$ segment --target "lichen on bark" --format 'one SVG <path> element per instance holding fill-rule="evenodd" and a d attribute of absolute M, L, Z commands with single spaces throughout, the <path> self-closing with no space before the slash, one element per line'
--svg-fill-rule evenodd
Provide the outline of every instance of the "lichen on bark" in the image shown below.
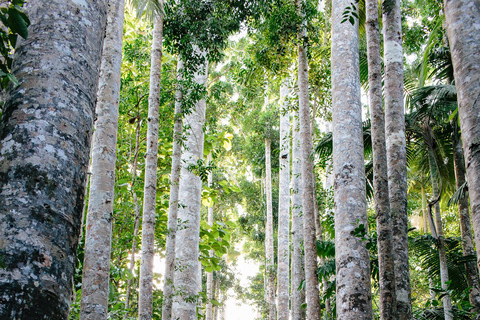
<path fill-rule="evenodd" d="M 107 8 L 107 1 L 86 0 L 82 7 L 71 1 L 33 1 L 28 3 L 27 14 L 31 21 L 28 40 L 18 42 L 12 70 L 19 82 L 19 86 L 10 88 L 0 124 L 0 253 L 2 264 L 0 271 L 0 319 L 67 319 L 72 290 L 72 280 L 75 270 L 75 260 L 83 208 L 85 184 L 94 114 L 95 102 Z"/>

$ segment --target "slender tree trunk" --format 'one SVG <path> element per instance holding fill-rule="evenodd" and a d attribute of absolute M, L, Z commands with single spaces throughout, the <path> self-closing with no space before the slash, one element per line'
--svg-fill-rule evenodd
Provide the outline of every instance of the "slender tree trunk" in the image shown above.
<path fill-rule="evenodd" d="M 430 220 L 428 206 L 425 187 L 424 184 L 424 178 L 422 174 L 421 190 L 422 200 L 422 210 L 424 217 L 423 216 L 424 226 L 424 231 L 423 229 L 424 234 L 428 234 L 428 227 Z M 429 284 L 430 301 L 432 301 L 436 299 L 435 293 L 432 289 L 434 286 L 433 280 L 430 276 L 428 280 Z M 430 227 L 432 231 L 433 229 L 432 225 L 431 224 Z"/>
<path fill-rule="evenodd" d="M 157 179 L 157 165 L 160 97 L 161 71 L 162 44 L 163 32 L 163 16 L 159 15 L 155 18 L 151 56 L 148 121 L 147 128 L 147 147 L 145 165 L 145 177 L 142 228 L 142 254 L 140 270 L 139 311 L 139 320 L 145 320 L 152 319 L 153 313 L 153 272 L 154 250 L 156 193 Z"/>
<path fill-rule="evenodd" d="M 354 235 L 354 229 L 362 225 L 367 228 L 367 223 L 362 123 L 361 110 L 358 52 L 358 22 L 353 26 L 349 23 L 341 23 L 344 8 L 350 4 L 350 0 L 335 0 L 333 4 L 332 41 L 332 57 L 333 129 L 333 167 L 335 179 L 334 187 L 335 197 L 335 240 L 336 254 L 337 318 L 342 320 L 359 319 L 372 319 L 372 310 L 369 254 L 362 239 Z"/>
<path fill-rule="evenodd" d="M 279 172 L 279 195 L 278 218 L 278 250 L 277 288 L 278 292 L 277 305 L 278 320 L 289 320 L 289 255 L 290 245 L 289 241 L 290 229 L 290 190 L 289 186 L 290 178 L 290 118 L 288 108 L 288 96 L 289 90 L 285 83 L 280 89 L 280 99 L 283 104 L 280 111 L 280 146 L 279 161 L 280 165 Z"/>
<path fill-rule="evenodd" d="M 378 16 L 378 0 L 366 0 L 367 19 L 366 24 L 369 78 L 369 91 L 373 156 L 375 204 L 375 208 L 377 224 L 377 235 L 379 266 L 379 286 L 380 294 L 379 298 L 380 316 L 381 320 L 392 320 L 396 318 L 395 279 L 390 211 L 388 188 L 387 157 L 385 135 L 385 119 L 383 107 L 382 88 L 381 58 L 380 49 L 380 38 Z"/>
<path fill-rule="evenodd" d="M 175 247 L 175 260 L 174 283 L 176 292 L 173 298 L 172 313 L 172 319 L 185 320 L 192 320 L 197 319 L 197 297 L 200 284 L 198 275 L 199 265 L 199 243 L 200 221 L 201 197 L 202 183 L 200 177 L 190 170 L 189 166 L 198 164 L 198 160 L 203 158 L 204 135 L 203 128 L 205 117 L 206 102 L 204 98 L 195 104 L 195 109 L 184 118 L 187 126 L 187 136 L 181 159 L 181 169 L 179 191 L 179 198 L 178 219 L 181 225 L 177 231 Z M 206 53 L 202 53 L 204 62 L 195 76 L 195 82 L 202 85 L 206 85 L 207 75 L 207 68 Z"/>
<path fill-rule="evenodd" d="M 265 238 L 266 252 L 266 285 L 268 308 L 269 320 L 276 320 L 275 289 L 275 272 L 274 249 L 273 219 L 272 200 L 271 171 L 271 140 L 267 138 L 265 140 L 265 153 L 266 169 L 265 188 L 267 207 L 267 211 L 266 234 Z"/>
<path fill-rule="evenodd" d="M 444 0 L 444 8 L 447 25 L 447 30 L 454 69 L 455 81 L 458 97 L 458 110 L 462 135 L 463 147 L 468 185 L 473 227 L 477 253 L 477 264 L 480 263 L 480 221 L 480 106 L 480 57 L 479 53 L 480 47 L 480 32 L 478 32 L 478 21 L 480 21 L 480 6 L 477 0 Z"/>
<path fill-rule="evenodd" d="M 307 34 L 306 27 L 305 22 L 298 36 L 299 41 L 298 48 L 298 69 L 299 107 L 300 145 L 302 184 L 303 191 L 302 197 L 304 232 L 305 268 L 306 299 L 307 307 L 306 311 L 308 320 L 320 319 L 320 304 L 318 282 L 318 278 L 316 274 L 317 266 L 316 236 L 314 210 L 313 169 L 313 165 L 310 156 L 313 147 L 310 123 L 310 113 L 308 83 L 308 63 L 306 41 Z M 305 4 L 305 0 L 296 0 L 297 9 L 302 12 L 302 8 Z"/>
<path fill-rule="evenodd" d="M 97 97 L 95 131 L 93 136 L 92 155 L 92 170 L 86 228 L 85 246 L 82 283 L 82 293 L 80 315 L 81 319 L 106 319 L 108 315 L 108 297 L 112 228 L 115 174 L 116 153 L 121 74 L 123 32 L 124 1 L 109 1 L 108 9 L 106 33 L 104 40 L 102 59 Z"/>
<path fill-rule="evenodd" d="M 431 217 L 431 206 L 434 205 L 435 209 L 435 223 L 433 223 L 433 216 L 431 227 L 433 237 L 437 240 L 438 251 L 439 257 L 441 286 L 444 291 L 443 302 L 444 316 L 445 320 L 453 320 L 451 296 L 448 293 L 448 285 L 449 279 L 446 255 L 446 251 L 443 230 L 440 207 L 439 203 L 441 190 L 438 182 L 439 176 L 433 153 L 429 150 L 429 165 L 431 174 L 431 178 L 434 202 L 429 204 L 429 212 Z"/>
<path fill-rule="evenodd" d="M 213 314 L 213 306 L 212 301 L 214 292 L 213 271 L 211 272 L 207 272 L 207 280 L 206 284 L 207 302 L 205 312 L 205 320 L 212 320 Z M 213 226 L 214 221 L 213 214 L 213 203 L 207 208 L 207 222 L 209 226 Z M 208 175 L 208 187 L 211 188 L 213 187 L 213 173 L 211 170 Z M 207 157 L 207 162 L 210 163 L 211 161 L 211 152 Z M 214 254 L 214 251 L 210 249 L 209 254 L 211 258 Z"/>
<path fill-rule="evenodd" d="M 132 284 L 135 274 L 135 260 L 137 245 L 137 240 L 139 228 L 140 212 L 140 207 L 137 195 L 135 190 L 136 186 L 137 175 L 138 155 L 140 147 L 140 138 L 141 120 L 137 118 L 137 125 L 135 133 L 135 152 L 132 167 L 132 182 L 131 187 L 132 195 L 134 203 L 134 210 L 135 214 L 134 221 L 134 225 L 132 241 L 132 248 L 129 268 L 131 275 L 127 282 L 127 286 L 125 306 L 127 310 L 125 314 L 125 319 L 128 315 L 128 313 L 130 306 L 130 298 L 131 294 Z"/>
<path fill-rule="evenodd" d="M 292 293 L 291 320 L 305 320 L 305 310 L 301 308 L 305 301 L 305 291 L 301 285 L 305 278 L 304 264 L 303 245 L 304 236 L 302 212 L 302 186 L 300 148 L 300 138 L 298 122 L 298 112 L 293 113 L 292 136 L 292 185 L 291 198 L 292 212 L 292 226 L 293 242 L 291 287 Z"/>
<path fill-rule="evenodd" d="M 460 198 L 458 205 L 462 243 L 463 255 L 466 256 L 471 256 L 475 254 L 473 242 L 470 217 L 468 203 L 468 197 Z M 469 300 L 472 306 L 474 306 L 477 311 L 480 311 L 480 294 L 478 274 L 474 261 L 470 261 L 465 264 L 466 274 L 468 285 L 471 289 L 469 293 Z M 465 168 L 461 141 L 455 133 L 452 137 L 452 142 L 454 150 L 454 165 L 457 190 L 465 183 Z"/>
<path fill-rule="evenodd" d="M 407 180 L 406 157 L 405 122 L 403 99 L 403 52 L 402 48 L 400 0 L 383 0 L 382 7 L 383 11 L 385 82 L 386 136 L 390 207 L 392 223 L 396 287 L 397 312 L 400 320 L 412 318 L 410 281 L 408 255 L 408 239 L 407 230 L 408 226 L 407 207 Z"/>
<path fill-rule="evenodd" d="M 72 279 L 75 272 L 75 260 L 84 202 L 85 186 L 94 116 L 96 95 L 107 10 L 107 1 L 45 1 L 31 0 L 27 8 L 27 14 L 31 22 L 28 41 L 18 40 L 12 72 L 19 81 L 19 85 L 10 87 L 3 111 L 0 126 L 0 249 L 0 319 L 67 319 L 72 290 Z"/>
<path fill-rule="evenodd" d="M 175 95 L 175 118 L 173 138 L 173 145 L 170 190 L 169 209 L 168 222 L 167 224 L 168 230 L 166 242 L 165 267 L 165 278 L 163 292 L 164 298 L 162 308 L 162 320 L 171 320 L 174 286 L 173 279 L 174 275 L 175 255 L 175 249 L 177 226 L 177 220 L 179 193 L 179 188 L 181 164 L 181 149 L 183 126 L 182 103 L 181 101 L 183 97 L 181 89 L 177 88 Z M 179 57 L 177 64 L 177 81 L 182 80 L 183 62 Z"/>

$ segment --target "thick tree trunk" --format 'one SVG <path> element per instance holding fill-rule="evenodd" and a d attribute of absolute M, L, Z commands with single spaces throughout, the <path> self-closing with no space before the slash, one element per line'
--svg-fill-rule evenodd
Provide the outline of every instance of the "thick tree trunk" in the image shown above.
<path fill-rule="evenodd" d="M 337 302 L 337 318 L 344 320 L 372 319 L 372 310 L 369 254 L 362 239 L 355 235 L 355 228 L 362 225 L 367 228 L 367 223 L 363 145 L 358 54 L 358 24 L 341 23 L 344 8 L 350 4 L 350 0 L 335 0 L 333 4 L 332 41 L 332 57 L 333 129 L 333 167 L 335 179 L 334 185 L 335 201 L 335 235 Z"/>
<path fill-rule="evenodd" d="M 275 272 L 274 249 L 273 215 L 272 204 L 271 168 L 271 139 L 265 139 L 265 154 L 266 168 L 265 189 L 267 206 L 266 233 L 265 237 L 266 267 L 266 295 L 268 306 L 268 320 L 276 320 L 275 290 Z"/>
<path fill-rule="evenodd" d="M 279 162 L 280 166 L 279 171 L 279 195 L 278 218 L 278 243 L 277 293 L 277 320 L 289 320 L 289 258 L 290 242 L 289 244 L 290 228 L 290 189 L 289 185 L 290 181 L 290 119 L 288 108 L 288 96 L 289 90 L 285 83 L 280 89 L 280 99 L 283 104 L 280 111 L 280 145 Z"/>
<path fill-rule="evenodd" d="M 446 255 L 446 251 L 443 230 L 440 207 L 439 202 L 441 190 L 440 189 L 438 173 L 437 167 L 433 153 L 429 150 L 429 163 L 431 180 L 434 200 L 435 216 L 435 224 L 432 217 L 431 229 L 433 237 L 437 240 L 438 252 L 439 256 L 441 288 L 444 290 L 443 301 L 444 316 L 445 320 L 453 320 L 451 296 L 448 293 L 448 285 L 449 279 Z M 432 202 L 429 205 L 429 215 L 431 216 L 431 210 Z"/>
<path fill-rule="evenodd" d="M 132 167 L 132 178 L 131 189 L 134 205 L 134 225 L 132 241 L 132 248 L 129 268 L 131 275 L 127 282 L 126 299 L 125 303 L 125 307 L 128 311 L 125 314 L 125 318 L 127 317 L 130 305 L 130 299 L 132 284 L 135 274 L 135 260 L 137 245 L 137 240 L 139 228 L 140 212 L 140 207 L 138 199 L 135 188 L 136 188 L 137 172 L 138 159 L 138 155 L 140 147 L 140 138 L 141 120 L 137 118 L 137 124 L 135 134 L 135 150 Z"/>
<path fill-rule="evenodd" d="M 121 74 L 123 31 L 124 1 L 109 1 L 107 20 L 106 34 L 104 39 L 101 68 L 97 97 L 95 131 L 93 136 L 92 153 L 92 170 L 86 226 L 85 246 L 82 283 L 82 293 L 80 315 L 81 319 L 106 319 L 108 315 L 108 297 L 112 228 L 115 174 L 116 153 Z"/>
<path fill-rule="evenodd" d="M 301 169 L 300 146 L 300 138 L 298 122 L 298 112 L 293 113 L 292 134 L 292 181 L 291 185 L 292 226 L 293 242 L 291 288 L 292 291 L 291 320 L 305 320 L 305 310 L 301 308 L 305 301 L 305 291 L 301 285 L 305 278 L 303 249 L 302 251 L 304 236 L 302 210 L 302 186 Z"/>
<path fill-rule="evenodd" d="M 304 235 L 305 265 L 305 274 L 307 313 L 307 320 L 320 319 L 320 304 L 318 282 L 318 278 L 316 274 L 317 266 L 316 235 L 314 211 L 314 194 L 313 185 L 314 181 L 313 172 L 313 165 L 310 156 L 313 147 L 310 123 L 309 90 L 308 92 L 308 63 L 306 43 L 307 32 L 304 24 L 298 36 L 299 41 L 298 48 L 298 82 L 300 141 L 301 172 L 302 176 L 302 185 L 303 191 L 302 196 Z M 296 0 L 296 4 L 299 11 L 304 5 L 306 0 Z"/>
<path fill-rule="evenodd" d="M 214 292 L 213 271 L 211 272 L 207 272 L 207 280 L 206 285 L 207 301 L 205 311 L 205 320 L 212 320 L 213 314 L 213 306 L 212 301 Z M 213 214 L 213 203 L 207 208 L 207 222 L 209 226 L 213 226 L 214 221 Z M 208 175 L 208 187 L 212 189 L 213 183 L 213 173 L 211 170 Z M 214 251 L 210 249 L 209 253 L 210 257 L 214 257 Z M 211 152 L 207 157 L 207 162 L 210 163 L 211 161 Z"/>
<path fill-rule="evenodd" d="M 85 186 L 94 115 L 96 94 L 107 9 L 107 1 L 57 1 L 43 1 L 33 0 L 28 3 L 27 14 L 31 21 L 28 40 L 18 42 L 12 73 L 19 79 L 19 86 L 10 88 L 3 111 L 0 127 L 0 252 L 2 262 L 0 268 L 0 319 L 67 319 L 72 290 L 72 278 L 75 272 L 75 260 L 84 202 Z"/>
<path fill-rule="evenodd" d="M 187 136 L 181 159 L 181 175 L 180 173 L 178 220 L 181 226 L 177 231 L 176 237 L 174 283 L 176 293 L 173 298 L 172 313 L 172 319 L 187 320 L 197 319 L 197 300 L 198 290 L 200 285 L 198 276 L 199 264 L 199 242 L 201 198 L 202 183 L 200 177 L 189 169 L 189 165 L 198 165 L 198 160 L 203 158 L 204 135 L 203 128 L 205 117 L 206 102 L 204 98 L 195 104 L 195 110 L 185 116 L 184 122 L 187 126 Z M 199 68 L 198 72 L 195 76 L 196 83 L 206 86 L 207 74 L 207 61 L 203 52 L 205 61 Z"/>
<path fill-rule="evenodd" d="M 375 208 L 377 224 L 377 235 L 379 266 L 379 285 L 380 295 L 379 299 L 380 317 L 383 320 L 394 320 L 396 315 L 395 279 L 390 211 L 388 188 L 387 157 L 385 135 L 385 119 L 383 106 L 382 89 L 381 57 L 380 50 L 380 38 L 378 16 L 378 0 L 366 0 L 367 19 L 366 24 L 369 79 L 369 91 L 373 156 L 375 204 Z"/>
<path fill-rule="evenodd" d="M 147 147 L 145 165 L 144 199 L 143 206 L 142 235 L 142 253 L 140 271 L 139 300 L 139 320 L 145 320 L 152 319 L 153 311 L 153 272 L 155 225 L 155 218 L 157 175 L 157 165 L 158 143 L 161 72 L 162 43 L 163 33 L 163 16 L 159 15 L 155 18 L 151 54 L 148 120 L 147 127 Z"/>
<path fill-rule="evenodd" d="M 458 97 L 458 108 L 465 160 L 473 227 L 477 253 L 477 264 L 480 264 L 480 218 L 480 103 L 480 33 L 478 29 L 478 21 L 480 21 L 480 4 L 474 0 L 444 0 L 444 9 L 446 18 L 448 35 L 454 69 L 455 81 Z"/>
<path fill-rule="evenodd" d="M 473 242 L 470 217 L 468 203 L 468 197 L 460 198 L 458 205 L 462 243 L 463 255 L 466 256 L 470 256 L 475 254 Z M 480 311 L 480 294 L 478 274 L 474 261 L 470 261 L 465 263 L 466 274 L 468 285 L 471 289 L 469 295 L 469 300 L 472 306 L 474 306 L 477 311 Z M 461 187 L 465 182 L 465 168 L 461 141 L 455 133 L 452 137 L 452 142 L 454 150 L 454 165 L 457 189 Z"/>
<path fill-rule="evenodd" d="M 183 127 L 182 100 L 183 96 L 180 88 L 177 88 L 175 94 L 175 118 L 173 138 L 172 167 L 171 166 L 169 209 L 167 228 L 168 232 L 166 242 L 165 267 L 165 278 L 163 290 L 162 320 L 167 320 L 171 319 L 173 297 L 172 296 L 174 288 L 173 283 L 175 259 L 175 249 L 177 226 L 177 220 L 179 193 L 179 188 L 181 164 L 181 148 Z M 183 61 L 179 58 L 177 65 L 177 79 L 179 82 L 182 78 L 183 66 Z"/>
<path fill-rule="evenodd" d="M 396 296 L 397 304 L 397 311 L 400 320 L 412 318 L 410 279 L 408 256 L 408 239 L 407 230 L 408 226 L 407 207 L 407 180 L 406 157 L 405 122 L 403 99 L 403 53 L 402 49 L 400 0 L 384 0 L 382 5 L 383 11 L 385 79 L 386 139 L 389 187 L 390 209 L 391 214 L 394 252 Z"/>

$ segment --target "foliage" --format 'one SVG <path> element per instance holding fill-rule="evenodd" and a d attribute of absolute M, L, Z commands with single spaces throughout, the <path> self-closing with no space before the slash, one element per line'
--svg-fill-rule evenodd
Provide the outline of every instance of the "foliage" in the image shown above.
<path fill-rule="evenodd" d="M 28 26 L 30 25 L 30 21 L 24 12 L 23 7 L 25 0 L 9 0 L 9 1 L 0 1 L 0 20 L 3 25 L 0 25 L 0 85 L 1 89 L 6 89 L 9 82 L 18 85 L 18 80 L 10 73 L 12 65 L 12 56 L 17 43 L 18 35 L 24 39 L 27 39 L 28 33 Z"/>

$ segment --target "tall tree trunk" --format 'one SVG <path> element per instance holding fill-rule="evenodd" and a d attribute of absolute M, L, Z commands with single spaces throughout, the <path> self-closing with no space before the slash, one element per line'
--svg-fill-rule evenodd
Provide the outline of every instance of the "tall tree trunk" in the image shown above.
<path fill-rule="evenodd" d="M 169 208 L 167 227 L 167 232 L 165 262 L 165 278 L 163 292 L 162 319 L 167 320 L 171 319 L 174 284 L 173 281 L 174 276 L 175 254 L 175 249 L 177 226 L 177 220 L 179 193 L 179 188 L 181 164 L 181 148 L 183 127 L 182 100 L 183 97 L 181 88 L 177 88 L 175 94 L 175 118 L 173 138 L 173 145 L 170 189 Z M 182 80 L 183 62 L 179 57 L 177 64 L 177 81 Z"/>
<path fill-rule="evenodd" d="M 429 164 L 434 201 L 429 204 L 429 215 L 431 216 L 431 207 L 434 206 L 435 210 L 435 223 L 433 223 L 433 217 L 431 217 L 431 227 L 432 235 L 437 241 L 440 269 L 440 279 L 442 290 L 444 291 L 443 302 L 444 316 L 445 320 L 453 320 L 451 296 L 448 293 L 448 285 L 449 279 L 447 263 L 446 252 L 440 208 L 439 202 L 441 193 L 439 182 L 439 175 L 433 152 L 429 149 Z"/>
<path fill-rule="evenodd" d="M 459 200 L 458 207 L 462 242 L 463 256 L 471 256 L 475 254 L 472 236 L 471 225 L 468 203 L 468 197 L 464 197 Z M 478 274 L 474 261 L 468 261 L 465 265 L 468 286 L 472 288 L 469 293 L 469 300 L 471 305 L 474 306 L 477 311 L 480 311 L 480 294 Z M 455 134 L 452 135 L 452 142 L 454 150 L 454 165 L 457 190 L 465 183 L 465 169 L 462 145 L 458 135 L 458 131 L 456 130 Z"/>
<path fill-rule="evenodd" d="M 271 140 L 267 138 L 265 140 L 265 153 L 266 169 L 265 188 L 267 207 L 266 233 L 265 237 L 266 267 L 266 286 L 267 292 L 266 296 L 268 305 L 268 320 L 276 320 L 275 290 L 275 272 L 274 249 L 273 215 L 272 204 L 271 168 Z"/>
<path fill-rule="evenodd" d="M 127 282 L 126 299 L 125 303 L 125 307 L 128 311 L 125 314 L 125 318 L 127 317 L 130 305 L 130 299 L 132 284 L 135 274 L 135 260 L 137 245 L 137 240 L 139 228 L 140 212 L 140 207 L 137 194 L 135 190 L 136 186 L 137 175 L 138 155 L 140 148 L 140 138 L 141 120 L 138 118 L 136 118 L 137 124 L 135 134 L 135 150 L 132 167 L 132 181 L 131 188 L 134 205 L 134 225 L 132 241 L 132 248 L 129 268 L 131 275 Z"/>
<path fill-rule="evenodd" d="M 428 234 L 428 227 L 430 220 L 431 222 L 430 217 L 425 188 L 424 181 L 424 177 L 422 173 L 421 181 L 422 180 L 421 184 L 422 206 L 424 226 L 424 234 Z M 434 286 L 433 280 L 430 276 L 428 280 L 429 284 L 430 301 L 436 300 L 435 292 L 431 289 L 435 287 Z M 432 225 L 430 225 L 431 230 L 433 229 Z"/>
<path fill-rule="evenodd" d="M 178 216 L 181 226 L 177 231 L 175 246 L 175 260 L 174 283 L 177 294 L 173 297 L 172 314 L 172 319 L 187 320 L 197 319 L 197 297 L 200 284 L 198 275 L 199 265 L 199 240 L 201 199 L 202 181 L 195 173 L 188 169 L 190 165 L 198 166 L 198 160 L 203 158 L 204 135 L 203 128 L 205 117 L 206 101 L 203 99 L 195 103 L 195 109 L 185 117 L 184 121 L 187 126 L 187 136 L 181 159 L 181 171 L 180 175 Z M 200 67 L 194 78 L 197 84 L 206 85 L 207 75 L 207 68 L 206 53 L 201 53 L 205 61 Z"/>
<path fill-rule="evenodd" d="M 205 320 L 212 320 L 213 314 L 213 306 L 212 301 L 214 292 L 213 271 L 211 272 L 207 272 L 207 279 L 206 286 L 207 300 L 205 312 Z M 207 208 L 207 222 L 209 226 L 213 226 L 214 221 L 213 214 L 213 203 Z M 211 170 L 208 175 L 208 187 L 211 188 L 213 187 L 213 173 Z M 214 256 L 214 251 L 209 249 L 209 256 L 212 257 Z M 207 162 L 210 163 L 211 161 L 211 152 L 207 157 Z"/>
<path fill-rule="evenodd" d="M 480 21 L 480 6 L 477 0 L 444 0 L 444 9 L 447 23 L 446 27 L 451 51 L 458 98 L 458 108 L 465 160 L 473 227 L 477 253 L 477 264 L 480 264 L 480 219 L 480 103 L 480 57 L 479 53 L 480 47 L 480 32 L 478 32 L 478 21 Z"/>
<path fill-rule="evenodd" d="M 302 186 L 300 148 L 300 138 L 298 122 L 298 112 L 293 113 L 292 134 L 292 179 L 291 188 L 292 224 L 293 244 L 291 280 L 292 300 L 291 310 L 292 320 L 305 320 L 305 310 L 301 307 L 305 302 L 305 291 L 301 285 L 305 278 L 304 263 L 304 257 L 302 248 L 304 239 L 302 211 Z"/>
<path fill-rule="evenodd" d="M 278 267 L 277 272 L 277 306 L 278 320 L 289 320 L 289 255 L 290 245 L 289 241 L 290 231 L 290 189 L 289 185 L 290 181 L 290 118 L 288 110 L 288 96 L 289 90 L 285 83 L 280 87 L 280 99 L 283 104 L 280 111 L 280 145 L 279 162 L 280 166 L 279 171 L 279 195 L 278 218 L 278 250 L 277 263 Z"/>
<path fill-rule="evenodd" d="M 383 106 L 382 89 L 381 57 L 380 50 L 380 38 L 378 16 L 378 0 L 366 0 L 366 10 L 367 18 L 366 25 L 369 79 L 369 92 L 373 155 L 374 184 L 375 200 L 375 208 L 377 224 L 377 235 L 379 267 L 379 285 L 380 293 L 379 297 L 380 317 L 383 320 L 393 320 L 396 316 L 395 279 L 390 211 L 388 188 L 387 157 L 385 135 L 385 119 Z"/>
<path fill-rule="evenodd" d="M 313 147 L 310 123 L 310 109 L 309 105 L 308 76 L 307 39 L 306 23 L 304 23 L 298 36 L 299 41 L 298 46 L 298 72 L 299 108 L 300 146 L 302 184 L 303 191 L 302 196 L 304 231 L 305 269 L 306 298 L 307 308 L 307 320 L 320 319 L 320 304 L 318 284 L 318 278 L 316 274 L 317 266 L 316 236 L 314 210 L 314 194 L 313 185 L 314 181 L 313 172 L 313 165 L 310 156 Z M 303 7 L 305 4 L 305 0 L 296 0 L 296 4 L 299 11 L 303 13 Z"/>
<path fill-rule="evenodd" d="M 153 311 L 153 272 L 155 225 L 155 218 L 157 175 L 157 165 L 158 143 L 161 72 L 162 45 L 163 31 L 163 17 L 161 14 L 156 16 L 154 24 L 153 37 L 151 53 L 151 60 L 148 115 L 147 132 L 147 147 L 145 165 L 144 199 L 143 206 L 142 235 L 142 253 L 140 270 L 139 301 L 139 320 L 146 320 L 152 319 Z"/>
<path fill-rule="evenodd" d="M 75 260 L 84 202 L 85 186 L 95 107 L 95 102 L 107 10 L 107 1 L 57 1 L 43 1 L 33 0 L 28 3 L 27 14 L 31 21 L 28 41 L 19 40 L 12 71 L 19 81 L 19 85 L 10 87 L 3 111 L 0 127 L 0 254 L 2 262 L 0 268 L 0 319 L 67 319 L 72 290 L 72 279 L 75 272 Z"/>
<path fill-rule="evenodd" d="M 92 170 L 86 226 L 85 243 L 82 283 L 82 291 L 80 315 L 81 319 L 106 319 L 108 315 L 108 300 L 111 245 L 115 175 L 115 169 L 121 74 L 123 32 L 124 0 L 109 2 L 108 8 L 106 32 L 103 47 L 102 59 L 97 97 L 95 131 L 93 136 L 92 155 Z"/>
<path fill-rule="evenodd" d="M 389 188 L 390 208 L 392 224 L 395 271 L 395 279 L 398 320 L 412 319 L 410 279 L 408 256 L 408 239 L 407 230 L 408 226 L 407 207 L 407 179 L 406 156 L 405 121 L 403 98 L 403 60 L 400 0 L 383 0 L 382 6 L 383 12 L 385 80 L 386 139 Z"/>
<path fill-rule="evenodd" d="M 335 0 L 333 4 L 332 41 L 332 67 L 333 139 L 333 167 L 335 179 L 334 187 L 335 209 L 335 235 L 337 302 L 337 318 L 342 320 L 359 319 L 372 319 L 372 310 L 369 254 L 362 239 L 356 236 L 354 229 L 362 225 L 367 228 L 367 220 L 362 123 L 360 93 L 358 46 L 358 22 L 353 26 L 349 23 L 341 23 L 344 8 L 350 4 L 350 0 Z"/>

